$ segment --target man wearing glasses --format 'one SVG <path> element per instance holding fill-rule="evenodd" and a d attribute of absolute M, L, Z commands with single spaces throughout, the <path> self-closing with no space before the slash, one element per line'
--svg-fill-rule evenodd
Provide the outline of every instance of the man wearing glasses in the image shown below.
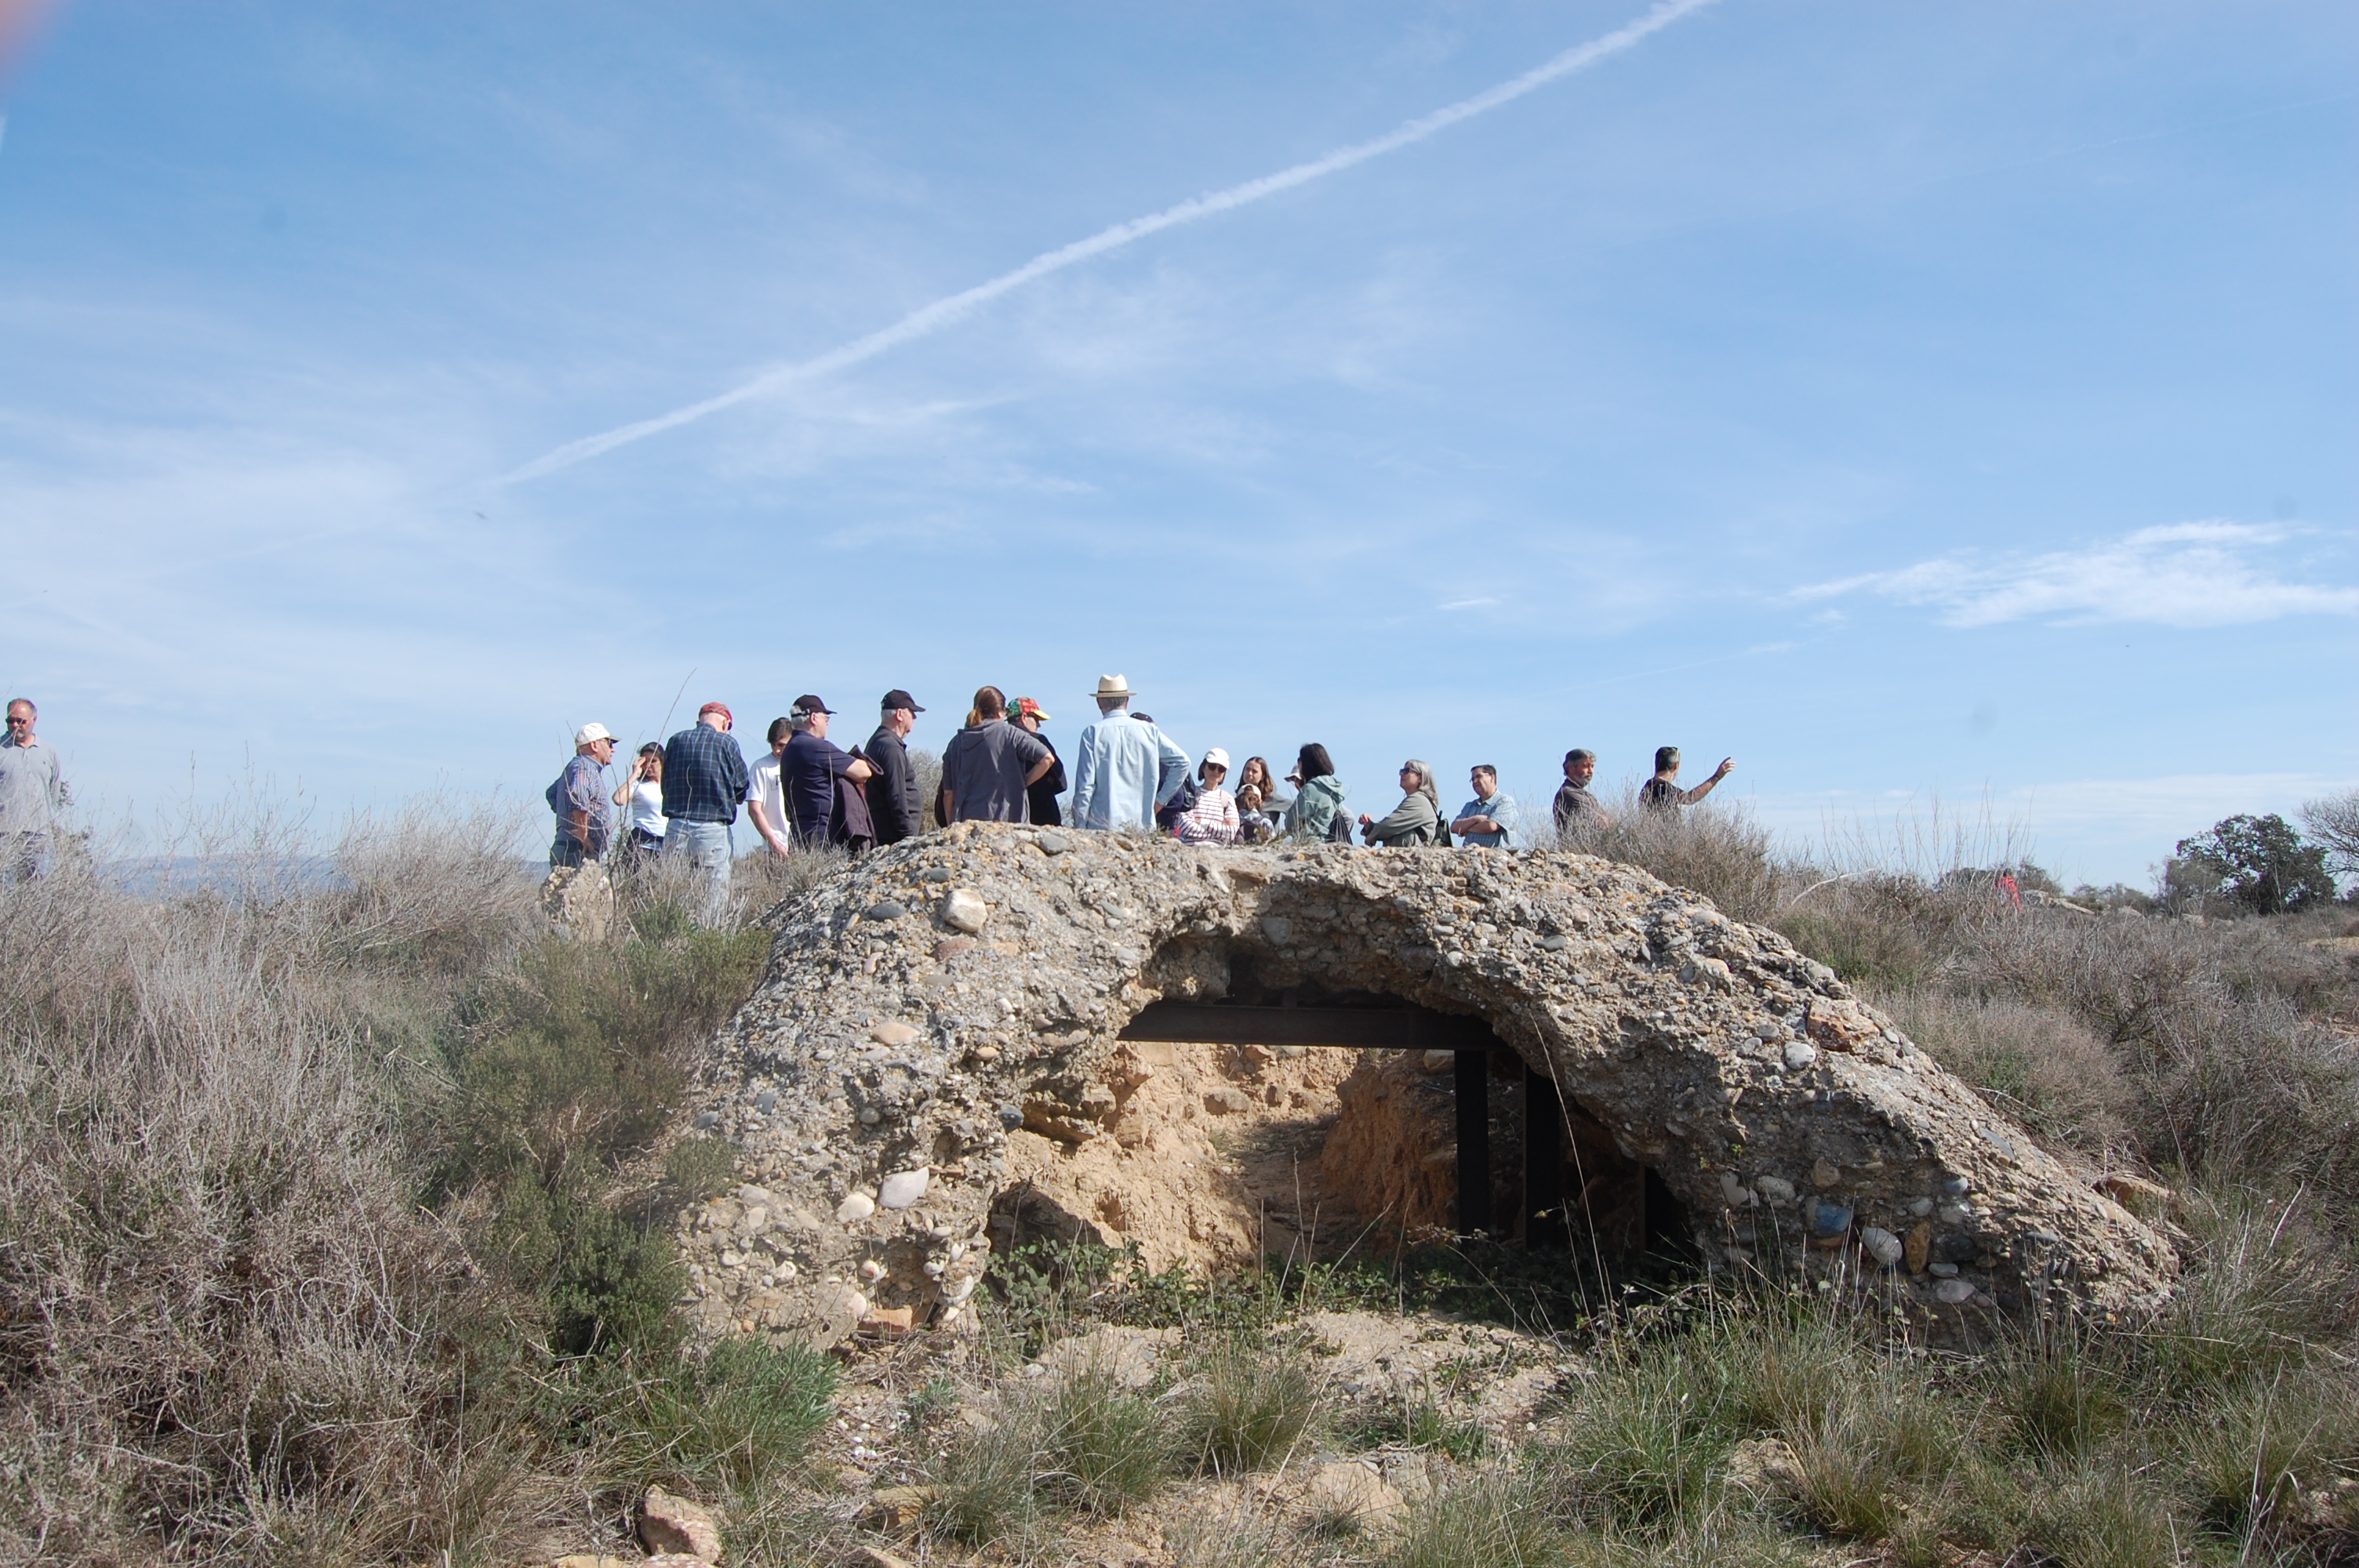
<path fill-rule="evenodd" d="M 46 874 L 53 828 L 69 801 L 56 750 L 38 741 L 34 733 L 38 709 L 30 700 L 19 697 L 8 703 L 5 711 L 6 736 L 0 743 L 0 879 L 27 880 Z"/>

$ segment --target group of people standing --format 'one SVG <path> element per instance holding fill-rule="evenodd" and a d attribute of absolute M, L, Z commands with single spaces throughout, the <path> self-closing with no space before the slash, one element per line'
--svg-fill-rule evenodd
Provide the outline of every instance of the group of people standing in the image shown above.
<path fill-rule="evenodd" d="M 1102 676 L 1093 696 L 1098 715 L 1075 739 L 1071 771 L 1041 729 L 1050 717 L 1037 701 L 984 686 L 943 753 L 933 816 L 942 824 L 979 820 L 1165 832 L 1185 843 L 1235 846 L 1285 837 L 1393 848 L 1419 845 L 1532 848 L 1532 833 L 1490 763 L 1471 769 L 1469 800 L 1445 815 L 1432 768 L 1412 758 L 1398 770 L 1402 801 L 1382 818 L 1344 811 L 1346 791 L 1323 744 L 1305 744 L 1281 784 L 1262 756 L 1248 756 L 1231 787 L 1232 758 L 1217 747 L 1195 760 L 1132 703 L 1136 695 L 1122 675 Z M 855 852 L 900 841 L 923 830 L 923 802 L 906 741 L 923 708 L 904 688 L 884 694 L 875 731 L 848 752 L 828 738 L 835 710 L 808 693 L 767 728 L 768 752 L 749 766 L 732 734 L 734 717 L 723 702 L 705 703 L 690 729 L 640 748 L 621 784 L 609 795 L 603 780 L 616 741 L 602 724 L 586 724 L 574 735 L 575 753 L 547 794 L 559 825 L 549 857 L 553 870 L 579 866 L 618 847 L 624 856 L 683 859 L 705 879 L 710 911 L 724 897 L 734 849 L 732 829 L 741 806 L 772 852 L 832 846 Z M 1567 755 L 1552 813 L 1557 836 L 1611 821 L 1589 790 L 1595 755 L 1579 748 Z M 1734 767 L 1727 760 L 1700 786 L 1680 789 L 1678 749 L 1664 747 L 1639 797 L 1643 808 L 1669 810 L 1701 800 Z"/>

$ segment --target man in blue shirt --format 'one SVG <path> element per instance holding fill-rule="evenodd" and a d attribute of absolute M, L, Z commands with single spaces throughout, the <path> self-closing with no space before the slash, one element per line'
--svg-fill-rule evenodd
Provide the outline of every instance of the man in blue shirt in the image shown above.
<path fill-rule="evenodd" d="M 841 777 L 854 785 L 863 785 L 875 773 L 869 762 L 853 757 L 826 739 L 832 713 L 820 697 L 807 694 L 797 698 L 788 717 L 792 732 L 783 755 L 784 791 L 798 842 L 809 849 L 843 840 L 842 821 L 836 811 L 836 780 Z"/>
<path fill-rule="evenodd" d="M 1127 712 L 1134 693 L 1122 675 L 1101 676 L 1096 694 L 1101 719 L 1081 731 L 1074 756 L 1071 814 L 1076 827 L 1103 829 L 1131 827 L 1153 830 L 1157 807 L 1171 798 L 1187 778 L 1190 756 L 1152 723 Z"/>
<path fill-rule="evenodd" d="M 730 829 L 748 792 L 749 779 L 744 755 L 729 732 L 734 720 L 726 705 L 711 701 L 700 708 L 697 724 L 674 735 L 666 744 L 661 782 L 664 814 L 668 820 L 664 853 L 692 865 L 706 882 L 699 916 L 707 926 L 718 925 L 724 908 L 734 851 Z"/>
<path fill-rule="evenodd" d="M 1471 769 L 1470 781 L 1475 796 L 1463 806 L 1451 825 L 1451 830 L 1462 847 L 1524 848 L 1519 809 L 1512 797 L 1499 792 L 1495 767 L 1483 763 Z"/>

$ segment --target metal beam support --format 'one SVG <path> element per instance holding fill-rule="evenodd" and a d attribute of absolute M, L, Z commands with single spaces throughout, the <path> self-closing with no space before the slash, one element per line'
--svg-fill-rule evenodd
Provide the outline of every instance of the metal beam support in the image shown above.
<path fill-rule="evenodd" d="M 1524 1179 L 1521 1230 L 1527 1248 L 1560 1248 L 1570 1244 L 1565 1220 L 1563 1183 L 1564 1168 L 1562 1108 L 1553 1080 L 1527 1067 L 1525 1076 Z"/>
<path fill-rule="evenodd" d="M 1444 1014 L 1417 1008 L 1255 1006 L 1225 1003 L 1202 1004 L 1158 1001 L 1146 1006 L 1119 1034 L 1119 1039 L 1148 1042 L 1318 1046 L 1367 1049 L 1444 1049 L 1463 1052 L 1496 1044 L 1489 1024 L 1480 1018 Z"/>
<path fill-rule="evenodd" d="M 1456 1227 L 1460 1233 L 1489 1232 L 1493 1227 L 1488 1103 L 1488 1049 L 1457 1049 L 1454 1065 L 1456 1104 L 1458 1212 Z"/>

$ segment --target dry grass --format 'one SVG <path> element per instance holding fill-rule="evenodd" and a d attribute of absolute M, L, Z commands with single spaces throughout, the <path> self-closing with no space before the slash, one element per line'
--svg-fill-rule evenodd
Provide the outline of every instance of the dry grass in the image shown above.
<path fill-rule="evenodd" d="M 47 881 L 0 889 L 0 962 L 14 982 L 0 1000 L 0 1561 L 376 1563 L 484 1555 L 549 1517 L 610 1515 L 629 1487 L 651 1477 L 741 1491 L 788 1461 L 808 1435 L 828 1369 L 765 1357 L 692 1364 L 673 1350 L 669 1249 L 614 1200 L 647 1184 L 628 1174 L 662 1133 L 681 1054 L 749 989 L 767 950 L 764 933 L 692 932 L 658 885 L 638 889 L 631 922 L 611 945 L 570 944 L 545 935 L 515 816 L 429 800 L 386 819 L 355 821 L 324 859 L 305 853 L 301 818 L 259 808 L 242 820 L 200 824 L 131 889 L 79 857 Z M 814 869 L 791 864 L 746 881 L 746 906 Z"/>

